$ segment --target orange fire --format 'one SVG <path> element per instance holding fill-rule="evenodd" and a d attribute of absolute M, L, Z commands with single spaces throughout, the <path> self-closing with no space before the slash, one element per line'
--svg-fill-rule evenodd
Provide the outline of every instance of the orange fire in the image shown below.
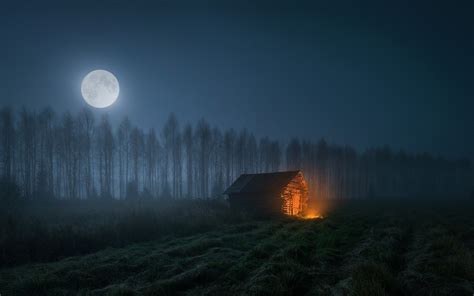
<path fill-rule="evenodd" d="M 307 212 L 303 217 L 305 219 L 320 219 L 325 218 L 321 214 L 315 211 L 311 211 L 311 210 Z"/>

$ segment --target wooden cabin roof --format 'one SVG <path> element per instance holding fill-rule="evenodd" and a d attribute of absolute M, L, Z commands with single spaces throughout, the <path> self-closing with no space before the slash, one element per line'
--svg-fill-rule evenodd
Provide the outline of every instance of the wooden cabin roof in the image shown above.
<path fill-rule="evenodd" d="M 229 187 L 224 191 L 224 194 L 235 194 L 256 193 L 260 193 L 267 192 L 272 193 L 281 191 L 285 186 L 289 184 L 292 179 L 297 176 L 300 171 L 287 171 L 283 172 L 266 173 L 256 174 L 243 174 Z"/>

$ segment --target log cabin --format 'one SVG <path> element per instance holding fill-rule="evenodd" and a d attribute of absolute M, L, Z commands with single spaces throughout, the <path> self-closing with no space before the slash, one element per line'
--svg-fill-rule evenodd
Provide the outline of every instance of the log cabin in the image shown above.
<path fill-rule="evenodd" d="M 308 203 L 308 185 L 301 171 L 287 171 L 283 172 L 279 172 L 255 174 L 242 174 L 224 193 L 227 197 L 231 208 L 239 211 L 243 210 L 249 212 L 257 214 L 284 214 L 294 216 L 303 215 L 307 209 Z"/>

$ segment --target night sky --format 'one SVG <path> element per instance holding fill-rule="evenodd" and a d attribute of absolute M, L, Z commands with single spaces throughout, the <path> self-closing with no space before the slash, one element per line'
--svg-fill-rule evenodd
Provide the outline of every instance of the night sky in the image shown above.
<path fill-rule="evenodd" d="M 66 1 L 71 6 L 45 1 L 35 4 L 9 5 L 0 3 L 0 103 L 19 109 L 22 105 L 31 110 L 39 110 L 50 104 L 58 113 L 67 110 L 75 112 L 87 106 L 80 94 L 81 79 L 92 69 L 105 69 L 114 73 L 120 82 L 121 92 L 118 101 L 106 110 L 115 122 L 127 114 L 132 122 L 144 128 L 154 127 L 159 130 L 171 111 L 182 121 L 194 123 L 201 117 L 222 128 L 247 128 L 259 136 L 267 135 L 285 141 L 294 136 L 315 140 L 324 137 L 331 143 L 348 144 L 360 149 L 388 144 L 395 150 L 402 148 L 412 152 L 428 152 L 449 156 L 474 158 L 474 0 L 461 1 L 356 1 L 322 1 L 316 5 L 308 2 L 246 1 L 157 1 L 150 3 L 130 0 L 128 5 L 117 1 L 104 2 Z M 98 116 L 103 110 L 93 109 Z"/>

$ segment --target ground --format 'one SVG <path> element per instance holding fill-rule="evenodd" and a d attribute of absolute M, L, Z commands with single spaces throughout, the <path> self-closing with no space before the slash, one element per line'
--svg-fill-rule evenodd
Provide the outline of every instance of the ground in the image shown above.
<path fill-rule="evenodd" d="M 67 258 L 56 262 L 32 264 L 0 269 L 0 294 L 8 295 L 229 295 L 470 295 L 474 294 L 474 224 L 472 204 L 422 203 L 406 205 L 401 201 L 391 203 L 363 202 L 346 204 L 327 212 L 324 218 L 307 220 L 286 218 L 247 221 L 223 225 L 196 235 L 166 236 L 154 241 L 132 244 L 122 248 L 109 248 L 92 254 Z"/>

